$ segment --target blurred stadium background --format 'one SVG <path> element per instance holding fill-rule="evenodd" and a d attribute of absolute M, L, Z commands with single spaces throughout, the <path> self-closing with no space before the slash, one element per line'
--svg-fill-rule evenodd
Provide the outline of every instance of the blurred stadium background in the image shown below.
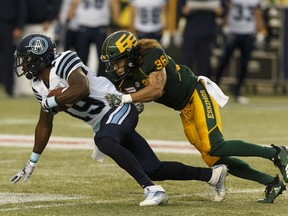
<path fill-rule="evenodd" d="M 245 83 L 245 87 L 243 91 L 256 94 L 273 94 L 278 93 L 283 94 L 287 94 L 288 66 L 288 61 L 284 61 L 288 58 L 288 0 L 263 0 L 263 12 L 265 24 L 267 31 L 266 44 L 263 49 L 254 49 L 248 68 L 248 75 Z M 237 68 L 239 68 L 239 57 L 240 53 L 236 51 L 231 59 L 230 66 L 227 68 L 223 78 L 222 88 L 229 88 L 230 85 L 236 83 L 236 78 Z M 220 17 L 217 21 L 219 25 L 219 32 L 211 61 L 213 70 L 216 70 L 222 52 L 221 48 L 224 40 L 220 25 L 222 21 Z M 177 0 L 169 0 L 169 16 L 170 14 L 169 26 L 171 33 L 176 29 L 176 10 Z M 129 25 L 129 20 L 127 20 L 127 15 L 129 12 L 129 7 L 128 0 L 121 0 L 122 9 L 122 13 L 120 21 L 120 28 L 127 28 Z M 181 56 L 180 49 L 171 43 L 166 52 L 173 57 L 177 62 Z M 90 64 L 93 69 L 95 64 L 99 64 L 95 60 L 93 53 L 90 57 L 89 66 Z M 181 24 L 179 28 L 181 29 Z"/>

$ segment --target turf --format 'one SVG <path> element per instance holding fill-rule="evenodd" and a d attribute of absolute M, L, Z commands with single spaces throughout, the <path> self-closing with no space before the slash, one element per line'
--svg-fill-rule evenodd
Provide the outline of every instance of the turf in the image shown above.
<path fill-rule="evenodd" d="M 139 207 L 138 203 L 143 200 L 142 189 L 122 170 L 109 158 L 102 164 L 90 159 L 91 150 L 69 150 L 48 148 L 43 154 L 30 180 L 26 183 L 20 182 L 14 185 L 9 182 L 10 178 L 24 166 L 31 152 L 30 148 L 21 147 L 0 147 L 0 215 L 28 215 L 32 216 L 41 215 L 132 215 L 174 215 L 234 215 L 287 215 L 287 206 L 288 198 L 287 191 L 277 199 L 274 204 L 258 204 L 257 200 L 263 197 L 264 187 L 256 183 L 231 176 L 227 177 L 228 194 L 226 200 L 221 203 L 212 202 L 208 193 L 208 185 L 202 182 L 174 181 L 155 182 L 162 185 L 168 193 L 170 205 L 158 207 Z M 251 103 L 247 105 L 241 105 L 231 102 L 222 110 L 223 130 L 226 139 L 240 139 L 261 144 L 283 144 L 287 146 L 288 140 L 287 132 L 288 106 L 288 100 L 286 96 L 266 96 L 249 96 Z M 39 105 L 33 97 L 15 99 L 7 98 L 0 94 L 1 105 L 0 114 L 0 134 L 25 134 L 30 135 L 34 133 L 34 127 L 38 119 Z M 153 103 L 145 105 L 145 111 L 141 115 L 137 129 L 146 139 L 185 140 L 178 112 Z M 64 114 L 59 114 L 55 117 L 53 136 L 84 137 L 92 137 L 92 130 L 80 121 L 72 119 Z M 156 153 L 161 160 L 177 160 L 194 166 L 205 166 L 199 155 L 166 153 Z M 243 158 L 255 167 L 272 175 L 280 172 L 269 161 L 258 158 Z"/>

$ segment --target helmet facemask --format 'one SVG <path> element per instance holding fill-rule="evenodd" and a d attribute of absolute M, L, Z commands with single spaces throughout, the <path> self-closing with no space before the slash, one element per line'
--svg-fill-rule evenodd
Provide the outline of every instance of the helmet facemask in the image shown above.
<path fill-rule="evenodd" d="M 112 80 L 116 82 L 120 81 L 130 74 L 133 68 L 137 65 L 138 56 L 138 50 L 139 46 L 138 43 L 138 39 L 131 33 L 127 31 L 119 31 L 114 33 L 107 37 L 103 44 L 102 51 L 101 60 L 105 63 L 106 67 L 106 72 L 108 73 L 108 77 L 112 79 Z M 116 73 L 113 62 L 120 59 L 124 57 L 124 72 L 120 75 Z"/>
<path fill-rule="evenodd" d="M 132 70 L 137 64 L 137 55 L 131 53 L 135 53 L 136 49 L 134 48 L 133 48 L 126 51 L 125 55 L 111 61 L 108 61 L 104 62 L 106 66 L 106 68 L 105 72 L 107 72 L 109 78 L 111 78 L 116 82 L 120 81 L 130 74 Z M 116 72 L 117 68 L 115 69 L 113 62 L 117 61 L 117 60 L 121 59 L 122 57 L 124 60 L 124 72 L 121 74 L 117 74 Z"/>
<path fill-rule="evenodd" d="M 17 77 L 20 77 L 27 74 L 28 72 L 29 74 L 28 64 L 29 66 L 29 60 L 27 55 L 21 55 L 15 51 L 14 56 L 15 63 L 14 70 L 15 74 L 16 72 Z M 22 71 L 18 70 L 19 67 L 22 67 Z"/>

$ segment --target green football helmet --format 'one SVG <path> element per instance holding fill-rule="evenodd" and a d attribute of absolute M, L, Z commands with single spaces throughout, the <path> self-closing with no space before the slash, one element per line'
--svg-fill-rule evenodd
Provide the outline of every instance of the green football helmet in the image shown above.
<path fill-rule="evenodd" d="M 102 62 L 106 63 L 106 72 L 108 73 L 108 77 L 113 79 L 113 81 L 119 81 L 126 77 L 137 64 L 137 60 L 139 56 L 138 52 L 139 42 L 137 38 L 129 31 L 121 30 L 122 31 L 117 31 L 109 35 L 105 40 L 102 47 L 102 54 L 100 58 Z M 123 74 L 119 75 L 115 72 L 113 62 L 114 61 L 121 58 L 125 58 L 125 63 L 124 67 L 125 71 Z"/>

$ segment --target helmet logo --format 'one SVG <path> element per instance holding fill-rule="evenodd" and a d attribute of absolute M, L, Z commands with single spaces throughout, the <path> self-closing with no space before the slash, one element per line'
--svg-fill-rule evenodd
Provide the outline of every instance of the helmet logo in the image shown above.
<path fill-rule="evenodd" d="M 132 33 L 128 34 L 130 35 L 124 34 L 119 38 L 115 44 L 117 45 L 118 51 L 119 49 L 120 53 L 122 53 L 128 48 L 132 48 L 133 46 L 135 47 L 138 43 L 137 39 L 136 39 Z"/>
<path fill-rule="evenodd" d="M 36 55 L 40 55 L 46 52 L 48 48 L 48 42 L 45 38 L 41 37 L 36 37 L 32 39 L 31 39 L 28 46 L 29 47 L 31 48 L 31 52 Z"/>

